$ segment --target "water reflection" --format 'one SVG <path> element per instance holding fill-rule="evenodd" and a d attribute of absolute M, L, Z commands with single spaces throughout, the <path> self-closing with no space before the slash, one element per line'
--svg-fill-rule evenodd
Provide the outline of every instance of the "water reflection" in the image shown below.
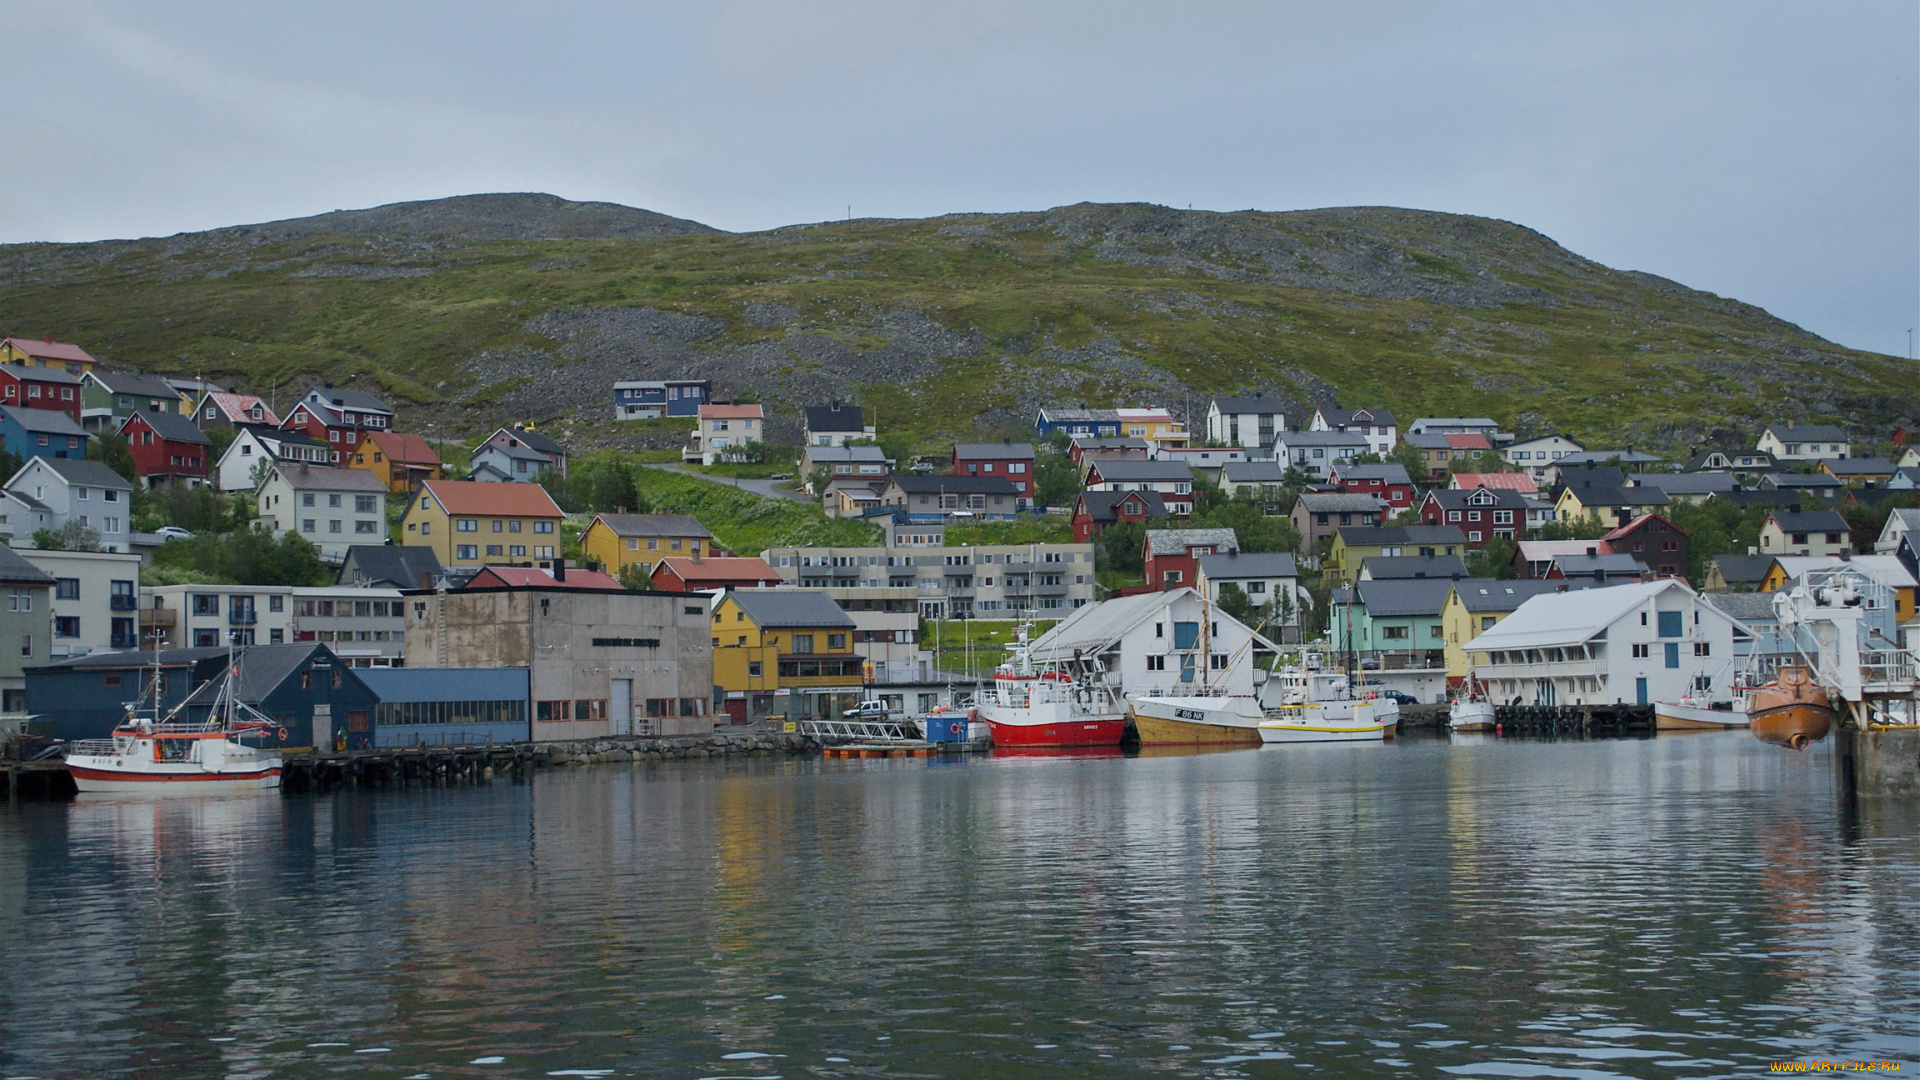
<path fill-rule="evenodd" d="M 1781 1057 L 1912 1057 L 1920 992 L 1920 848 L 1911 816 L 1886 812 L 1849 824 L 1835 811 L 1823 754 L 1788 755 L 1741 736 L 1584 743 L 1422 740 L 1209 754 L 723 762 L 550 772 L 527 785 L 338 794 L 20 805 L 0 819 L 0 909 L 11 931 L 0 992 L 0 1067 L 7 1075 L 300 1076 L 340 1074 L 733 1076 L 1036 1075 L 1074 1066 L 1112 1074 L 1264 1077 L 1305 1065 L 1348 1075 L 1728 1076 Z"/>

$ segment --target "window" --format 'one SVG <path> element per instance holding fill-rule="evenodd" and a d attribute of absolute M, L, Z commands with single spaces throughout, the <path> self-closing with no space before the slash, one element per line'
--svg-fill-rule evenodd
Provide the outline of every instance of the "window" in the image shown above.
<path fill-rule="evenodd" d="M 525 557 L 526 553 L 526 545 L 510 545 L 508 554 L 512 557 Z"/>
<path fill-rule="evenodd" d="M 499 557 L 504 555 L 503 545 L 491 544 L 486 546 L 487 555 L 491 557 Z"/>
<path fill-rule="evenodd" d="M 1703 657 L 1710 656 L 1710 642 L 1695 642 L 1693 645 L 1693 654 L 1697 657 Z"/>
<path fill-rule="evenodd" d="M 533 531 L 537 534 L 552 534 L 555 530 L 553 521 L 537 521 L 533 523 Z"/>
<path fill-rule="evenodd" d="M 749 661 L 748 666 L 748 676 L 756 678 L 763 676 L 763 663 L 760 661 Z"/>
<path fill-rule="evenodd" d="M 78 578 L 57 578 L 55 598 L 63 600 L 80 600 L 80 584 Z"/>
<path fill-rule="evenodd" d="M 355 532 L 358 534 L 373 534 L 377 532 L 377 522 L 370 520 L 359 520 L 355 522 Z"/>
<path fill-rule="evenodd" d="M 33 640 L 32 635 L 29 634 L 21 636 L 20 643 L 20 656 L 30 658 L 34 655 Z"/>
<path fill-rule="evenodd" d="M 376 513 L 375 497 L 371 495 L 355 495 L 355 513 L 368 514 Z"/>
<path fill-rule="evenodd" d="M 312 533 L 316 531 L 316 519 L 302 519 L 301 531 L 307 533 Z"/>
<path fill-rule="evenodd" d="M 1664 647 L 1664 666 L 1669 669 L 1676 669 L 1680 667 L 1679 643 L 1666 643 Z"/>
<path fill-rule="evenodd" d="M 1166 670 L 1166 657 L 1163 655 L 1151 655 L 1146 658 L 1146 666 L 1148 671 L 1162 671 Z"/>
<path fill-rule="evenodd" d="M 471 560 L 478 558 L 478 545 L 456 545 L 456 559 Z"/>
<path fill-rule="evenodd" d="M 303 493 L 301 497 L 302 500 L 301 505 L 304 507 L 314 507 L 316 504 L 316 499 L 314 493 Z"/>
<path fill-rule="evenodd" d="M 1631 656 L 1634 658 L 1648 658 L 1650 655 L 1650 645 L 1643 643 L 1639 643 L 1631 645 Z"/>
<path fill-rule="evenodd" d="M 504 526 L 504 522 L 499 519 L 491 519 L 491 531 L 495 533 L 502 533 Z"/>
<path fill-rule="evenodd" d="M 810 634 L 794 634 L 792 639 L 793 645 L 792 652 L 809 654 L 814 651 L 814 636 Z"/>
<path fill-rule="evenodd" d="M 328 532 L 337 534 L 343 532 L 343 524 L 341 520 L 337 519 L 330 519 Z"/>
<path fill-rule="evenodd" d="M 478 521 L 475 519 L 456 519 L 455 524 L 455 528 L 457 532 L 478 532 Z"/>
<path fill-rule="evenodd" d="M 79 616 L 56 616 L 53 621 L 54 627 L 53 633 L 56 638 L 78 638 L 81 633 Z"/>
<path fill-rule="evenodd" d="M 836 650 L 846 648 L 846 635 L 843 633 L 836 634 L 829 634 L 827 638 L 829 650 Z"/>

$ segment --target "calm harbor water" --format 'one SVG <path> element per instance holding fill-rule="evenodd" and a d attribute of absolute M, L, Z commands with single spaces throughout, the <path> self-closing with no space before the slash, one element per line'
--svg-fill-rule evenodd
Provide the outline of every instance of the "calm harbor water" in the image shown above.
<path fill-rule="evenodd" d="M 956 761 L 759 760 L 551 771 L 524 785 L 262 797 L 25 804 L 0 811 L 0 1075 L 47 1077 L 771 1077 L 1278 1076 L 1693 1077 L 1751 1075 L 1777 1060 L 1920 1060 L 1920 821 L 1903 810 L 1837 808 L 1824 749 L 1796 756 L 1733 733 L 1639 741 L 1553 743 L 1434 740 L 1122 759 L 984 758 Z"/>

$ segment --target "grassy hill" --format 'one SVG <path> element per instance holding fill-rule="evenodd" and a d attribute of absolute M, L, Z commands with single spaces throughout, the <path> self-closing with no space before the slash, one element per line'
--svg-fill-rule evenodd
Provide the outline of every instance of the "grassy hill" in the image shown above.
<path fill-rule="evenodd" d="M 0 246 L 0 331 L 78 341 L 113 365 L 224 378 L 285 402 L 316 380 L 357 385 L 387 396 L 410 428 L 463 437 L 510 419 L 555 421 L 581 446 L 633 447 L 677 439 L 676 431 L 626 428 L 608 420 L 611 381 L 695 374 L 713 378 L 718 392 L 767 402 L 782 418 L 775 435 L 795 433 L 794 406 L 835 397 L 865 402 L 885 431 L 922 446 L 1026 423 L 1039 404 L 1159 403 L 1199 419 L 1212 392 L 1267 392 L 1301 415 L 1320 403 L 1387 405 L 1403 415 L 1488 415 L 1520 431 L 1558 430 L 1598 442 L 1678 450 L 1706 438 L 1747 437 L 1773 417 L 1838 420 L 1872 428 L 1920 411 L 1920 391 L 1904 361 L 1841 348 L 1751 306 L 1582 259 L 1534 231 L 1502 221 L 1388 208 L 1214 214 L 1144 205 L 1079 205 L 1032 213 L 837 222 L 734 235 L 645 211 L 531 195 L 491 194 L 139 241 Z"/>

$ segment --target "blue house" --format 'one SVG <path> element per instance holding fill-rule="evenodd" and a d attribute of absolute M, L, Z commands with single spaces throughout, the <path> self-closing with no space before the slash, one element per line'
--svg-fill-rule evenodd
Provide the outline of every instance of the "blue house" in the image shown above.
<path fill-rule="evenodd" d="M 374 721 L 375 745 L 383 747 L 440 746 L 531 742 L 530 669 L 523 667 L 488 669 L 403 667 L 383 669 L 355 669 L 355 673 L 377 696 Z"/>
<path fill-rule="evenodd" d="M 700 406 L 711 401 L 711 385 L 709 380 L 620 381 L 614 384 L 615 420 L 653 419 L 662 417 L 697 416 Z"/>
<path fill-rule="evenodd" d="M 49 409 L 0 406 L 0 443 L 8 451 L 22 458 L 43 457 L 84 459 L 86 455 L 88 433 L 66 413 Z"/>
<path fill-rule="evenodd" d="M 1122 420 L 1117 410 L 1076 408 L 1041 408 L 1035 422 L 1036 431 L 1044 437 L 1061 430 L 1071 437 L 1116 437 L 1120 435 Z"/>

